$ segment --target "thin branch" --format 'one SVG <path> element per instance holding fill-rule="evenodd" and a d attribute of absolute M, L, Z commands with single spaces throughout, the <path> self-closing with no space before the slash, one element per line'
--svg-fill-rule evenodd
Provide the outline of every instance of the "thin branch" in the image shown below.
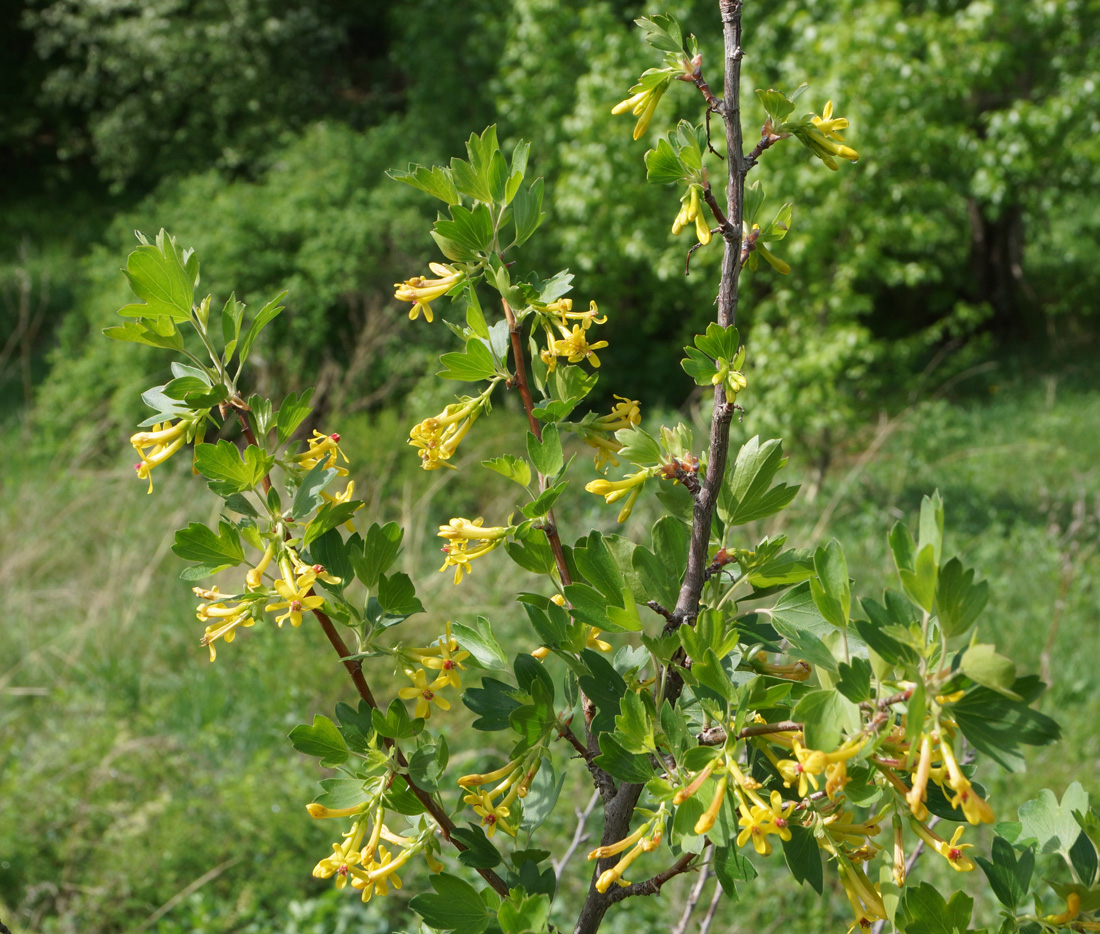
<path fill-rule="evenodd" d="M 704 200 L 710 208 L 712 213 L 717 221 L 719 229 L 725 239 L 729 240 L 737 237 L 737 232 L 731 224 L 715 198 L 709 182 L 703 185 Z"/>
<path fill-rule="evenodd" d="M 720 901 L 723 890 L 720 885 L 716 887 L 707 912 L 700 926 L 700 930 L 699 934 L 708 934 L 711 925 L 714 919 L 717 907 Z"/>
<path fill-rule="evenodd" d="M 794 721 L 782 721 L 773 723 L 752 724 L 743 728 L 735 738 L 739 740 L 753 736 L 757 736 L 780 732 L 799 732 L 803 729 L 803 725 Z M 696 737 L 700 745 L 709 746 L 723 745 L 727 740 L 727 734 L 723 726 L 715 726 L 704 730 Z"/>
<path fill-rule="evenodd" d="M 556 878 L 560 880 L 562 872 L 580 845 L 589 839 L 589 835 L 585 833 L 586 824 L 601 796 L 597 789 L 592 795 L 583 811 L 576 809 L 575 813 L 578 822 L 571 842 L 566 851 L 559 860 L 552 860 L 551 864 Z"/>
<path fill-rule="evenodd" d="M 685 872 L 696 869 L 692 864 L 695 859 L 695 854 L 684 853 L 673 866 L 646 881 L 616 888 L 608 894 L 608 901 L 613 904 L 632 896 L 646 896 L 659 894 L 663 885 L 676 876 Z"/>
<path fill-rule="evenodd" d="M 610 774 L 594 763 L 595 755 L 594 751 L 586 746 L 576 737 L 568 726 L 559 727 L 559 736 L 569 742 L 574 748 L 589 770 L 599 796 L 608 799 L 613 798 L 618 791 Z"/>
<path fill-rule="evenodd" d="M 680 919 L 672 934 L 686 934 L 688 924 L 711 872 L 711 857 L 713 853 L 713 846 L 709 841 L 703 855 L 698 879 L 690 891 L 688 899 Z"/>

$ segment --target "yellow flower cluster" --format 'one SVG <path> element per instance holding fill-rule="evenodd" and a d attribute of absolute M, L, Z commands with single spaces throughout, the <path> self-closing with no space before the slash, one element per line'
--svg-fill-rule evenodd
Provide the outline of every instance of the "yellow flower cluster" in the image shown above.
<path fill-rule="evenodd" d="M 792 127 L 792 132 L 803 144 L 829 168 L 834 171 L 838 169 L 837 158 L 852 162 L 858 161 L 860 154 L 845 144 L 840 131 L 849 127 L 849 121 L 845 118 L 833 117 L 833 103 L 830 99 L 824 108 L 821 116 L 813 115 L 809 125 Z"/>
<path fill-rule="evenodd" d="M 663 833 L 666 806 L 662 805 L 658 813 L 626 837 L 615 843 L 596 848 L 588 854 L 588 860 L 604 859 L 627 851 L 614 866 L 604 871 L 597 879 L 595 887 L 601 894 L 606 892 L 612 884 L 624 885 L 628 884 L 622 877 L 631 864 L 643 853 L 653 851 L 660 844 Z"/>
<path fill-rule="evenodd" d="M 149 479 L 148 493 L 152 493 L 153 485 L 151 472 L 153 468 L 165 462 L 187 443 L 194 439 L 205 416 L 205 412 L 186 418 L 182 418 L 173 425 L 166 421 L 154 425 L 151 431 L 135 433 L 129 441 L 142 459 L 134 467 L 139 479 Z"/>
<path fill-rule="evenodd" d="M 440 691 L 450 686 L 460 691 L 462 686 L 459 670 L 466 670 L 462 662 L 471 656 L 468 651 L 460 650 L 457 642 L 451 634 L 451 624 L 448 620 L 443 642 L 430 646 L 402 649 L 399 654 L 425 668 L 405 668 L 405 674 L 412 682 L 412 686 L 399 689 L 398 696 L 405 700 L 416 700 L 414 716 L 426 719 L 430 717 L 432 703 L 444 711 L 451 709 L 449 700 L 438 695 Z M 425 667 L 440 672 L 430 683 Z"/>
<path fill-rule="evenodd" d="M 704 213 L 701 198 L 702 186 L 693 183 L 681 199 L 681 208 L 672 226 L 672 235 L 678 235 L 685 226 L 694 223 L 698 242 L 702 245 L 707 245 L 711 238 L 711 232 Z"/>
<path fill-rule="evenodd" d="M 646 131 L 659 102 L 671 83 L 671 74 L 656 79 L 655 83 L 650 79 L 651 87 L 645 88 L 640 83 L 630 90 L 638 92 L 615 105 L 610 112 L 614 115 L 630 112 L 638 118 L 632 136 L 635 141 Z M 652 74 L 656 75 L 658 70 L 651 69 L 642 75 L 643 81 Z"/>
<path fill-rule="evenodd" d="M 344 889 L 350 880 L 351 887 L 360 891 L 364 902 L 368 902 L 374 895 L 387 896 L 390 886 L 400 890 L 402 883 L 397 871 L 419 852 L 423 851 L 433 872 L 442 867 L 433 859 L 425 839 L 415 839 L 392 833 L 383 822 L 385 812 L 380 800 L 375 808 L 368 803 L 346 809 L 330 809 L 318 804 L 306 806 L 311 816 L 318 819 L 353 816 L 355 820 L 349 830 L 343 834 L 344 843 L 333 843 L 333 854 L 320 860 L 313 869 L 313 877 L 321 879 L 335 878 L 336 889 Z M 380 844 L 382 840 L 400 847 L 400 852 L 395 855 Z M 369 837 L 366 830 L 371 825 Z"/>
<path fill-rule="evenodd" d="M 462 518 L 452 518 L 448 524 L 439 527 L 438 535 L 448 542 L 441 549 L 446 557 L 441 572 L 450 567 L 455 567 L 454 583 L 458 585 L 463 575 L 471 573 L 470 562 L 489 553 L 504 543 L 507 536 L 513 531 L 513 527 L 482 527 L 483 519 L 479 517 L 472 521 Z"/>
<path fill-rule="evenodd" d="M 423 469 L 428 470 L 443 468 L 456 469 L 448 462 L 476 419 L 481 414 L 495 383 L 477 398 L 464 398 L 458 402 L 447 405 L 439 415 L 425 419 L 410 430 L 409 444 L 419 449 Z"/>
<path fill-rule="evenodd" d="M 606 503 L 611 504 L 625 499 L 616 520 L 621 523 L 628 518 L 646 481 L 659 472 L 660 467 L 644 468 L 617 481 L 610 481 L 602 478 L 591 481 L 585 486 L 585 490 L 604 497 Z"/>
<path fill-rule="evenodd" d="M 572 299 L 561 299 L 553 304 L 533 307 L 542 315 L 542 322 L 546 337 L 547 348 L 540 352 L 540 358 L 550 371 L 555 368 L 559 357 L 565 357 L 571 364 L 586 360 L 597 369 L 601 364 L 595 352 L 609 345 L 606 341 L 589 342 L 587 333 L 592 324 L 604 324 L 607 316 L 600 316 L 596 303 L 592 301 L 588 310 L 572 312 Z M 560 336 L 555 336 L 555 327 Z"/>
<path fill-rule="evenodd" d="M 309 471 L 319 463 L 323 463 L 326 468 L 335 469 L 340 476 L 348 476 L 348 470 L 339 465 L 339 458 L 348 463 L 348 457 L 339 449 L 340 434 L 325 435 L 315 430 L 311 438 L 308 442 L 308 449 L 294 458 L 294 462 L 305 471 Z"/>
<path fill-rule="evenodd" d="M 489 773 L 464 775 L 458 781 L 459 786 L 465 789 L 472 789 L 463 799 L 465 803 L 473 805 L 474 812 L 480 817 L 487 836 L 493 836 L 498 828 L 515 838 L 517 826 L 509 820 L 512 816 L 511 809 L 517 799 L 521 800 L 527 796 L 532 782 L 541 764 L 541 748 L 536 748 L 510 761 L 500 768 Z M 485 790 L 482 786 L 501 780 L 492 790 Z"/>
<path fill-rule="evenodd" d="M 640 403 L 614 394 L 615 399 L 619 401 L 614 404 L 610 414 L 583 422 L 576 426 L 578 432 L 588 445 L 595 449 L 595 468 L 602 472 L 609 466 L 619 467 L 617 455 L 623 445 L 614 438 L 614 432 L 636 426 L 641 423 Z"/>
<path fill-rule="evenodd" d="M 275 619 L 279 627 L 289 619 L 293 627 L 301 626 L 303 613 L 320 608 L 325 599 L 312 593 L 313 584 L 318 580 L 334 584 L 340 583 L 341 579 L 330 574 L 320 565 L 307 566 L 292 547 L 271 537 L 259 561 L 244 575 L 248 594 L 265 594 L 275 600 L 264 607 L 265 612 L 285 611 Z M 261 600 L 256 598 L 240 599 L 221 594 L 217 587 L 210 589 L 195 587 L 192 591 L 204 601 L 197 608 L 197 619 L 209 623 L 199 644 L 209 647 L 211 662 L 216 658 L 215 642 L 220 639 L 226 643 L 232 642 L 237 629 L 252 627 L 259 617 L 257 608 Z M 270 589 L 264 585 L 264 574 L 274 559 L 277 549 L 280 553 L 278 564 L 282 576 L 275 579 Z"/>
<path fill-rule="evenodd" d="M 961 808 L 967 822 L 972 825 L 995 822 L 995 815 L 988 803 L 978 795 L 960 768 L 950 742 L 941 734 L 922 733 L 920 750 L 914 770 L 911 788 L 904 790 L 905 798 L 914 817 L 919 821 L 926 819 L 929 813 L 924 803 L 927 797 L 927 784 L 930 779 L 955 794 L 950 799 L 953 808 Z M 938 759 L 942 762 L 938 767 L 932 764 Z M 939 750 L 938 755 L 933 751 L 937 745 Z"/>

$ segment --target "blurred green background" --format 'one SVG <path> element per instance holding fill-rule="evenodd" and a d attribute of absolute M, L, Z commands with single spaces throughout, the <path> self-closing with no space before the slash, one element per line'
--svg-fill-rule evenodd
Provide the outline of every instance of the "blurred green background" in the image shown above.
<path fill-rule="evenodd" d="M 489 558 L 457 592 L 437 568 L 433 528 L 453 515 L 485 515 L 490 525 L 513 508 L 508 489 L 476 462 L 515 445 L 518 408 L 502 403 L 463 444 L 461 477 L 422 473 L 405 441 L 408 426 L 448 401 L 432 374 L 449 332 L 406 319 L 391 284 L 426 270 L 431 199 L 385 178 L 385 169 L 449 160 L 470 133 L 497 122 L 503 145 L 532 140 L 531 174 L 546 177 L 548 221 L 519 257 L 523 271 L 573 270 L 578 301 L 594 299 L 608 316 L 600 391 L 642 399 L 648 427 L 700 416 L 676 351 L 711 318 L 718 243 L 683 264 L 688 240 L 669 235 L 679 193 L 646 185 L 641 157 L 661 128 L 701 112 L 687 86 L 666 96 L 648 137 L 630 142 L 631 119 L 608 114 L 654 57 L 630 22 L 657 9 L 632 3 L 481 0 L 401 3 L 269 0 L 14 0 L 0 9 L 0 421 L 5 437 L 0 493 L 0 918 L 17 933 L 415 931 L 404 901 L 420 882 L 366 908 L 309 877 L 334 831 L 305 817 L 317 775 L 285 743 L 286 732 L 349 694 L 317 631 L 252 631 L 207 663 L 191 595 L 169 546 L 176 526 L 217 516 L 183 463 L 164 468 L 152 498 L 132 476 L 127 439 L 144 415 L 138 393 L 167 373 L 164 355 L 101 338 L 128 294 L 120 271 L 136 230 L 168 229 L 202 258 L 203 290 L 258 304 L 289 287 L 288 310 L 265 333 L 248 388 L 276 396 L 318 383 L 319 423 L 343 434 L 367 516 L 407 526 L 404 562 L 430 612 L 408 624 L 435 636 L 447 615 L 486 614 L 507 638 L 521 633 L 512 593 L 531 584 L 517 568 Z M 862 161 L 833 175 L 790 142 L 774 148 L 754 172 L 778 204 L 796 202 L 793 230 L 777 249 L 794 271 L 746 275 L 739 323 L 749 346 L 747 413 L 737 435 L 782 435 L 804 493 L 765 533 L 785 532 L 799 545 L 840 537 L 861 593 L 891 583 L 885 532 L 936 486 L 944 493 L 952 545 L 993 584 L 982 632 L 1052 685 L 1041 705 L 1062 720 L 1065 742 L 1037 753 L 1025 775 L 982 774 L 1003 818 L 1038 788 L 1079 778 L 1093 791 L 1100 754 L 1096 615 L 1100 535 L 1100 392 L 1096 365 L 1100 258 L 1100 1 L 777 0 L 745 8 L 745 89 L 813 84 L 799 103 L 818 111 L 832 98 Z M 825 925 L 844 901 L 774 889 L 768 873 L 718 908 L 717 930 Z M 667 926 L 686 900 L 690 879 L 608 915 L 607 931 Z M 711 86 L 722 85 L 717 3 L 668 6 L 699 37 Z M 583 494 L 561 503 L 565 537 L 614 524 L 614 510 Z M 564 925 L 589 873 L 580 856 L 564 869 L 554 920 Z M 754 142 L 764 115 L 751 94 L 743 101 L 746 141 Z M 563 852 L 576 820 L 566 805 L 550 821 Z M 981 878 L 969 878 L 981 921 L 996 921 Z M 580 773 L 569 795 L 582 805 L 590 794 Z M 641 507 L 629 528 L 643 536 L 651 515 Z"/>

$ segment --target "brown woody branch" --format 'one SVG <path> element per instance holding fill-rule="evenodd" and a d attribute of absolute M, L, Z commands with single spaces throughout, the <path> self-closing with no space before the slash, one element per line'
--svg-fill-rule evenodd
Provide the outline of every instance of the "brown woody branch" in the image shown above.
<path fill-rule="evenodd" d="M 655 895 L 659 894 L 663 885 L 676 876 L 682 873 L 694 870 L 693 862 L 696 854 L 685 853 L 668 869 L 645 881 L 617 888 L 608 893 L 608 902 L 613 904 L 626 898 L 637 895 Z"/>
<path fill-rule="evenodd" d="M 750 724 L 737 733 L 737 740 L 780 732 L 800 732 L 803 728 L 802 724 L 792 721 L 782 721 L 773 723 Z M 721 745 L 726 742 L 728 737 L 725 729 L 721 726 L 715 726 L 704 730 L 697 736 L 698 744 L 706 746 L 714 746 Z"/>

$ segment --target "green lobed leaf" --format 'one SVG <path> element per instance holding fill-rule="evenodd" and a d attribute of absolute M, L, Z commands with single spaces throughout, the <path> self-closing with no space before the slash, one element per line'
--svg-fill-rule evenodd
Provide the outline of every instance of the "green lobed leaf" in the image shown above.
<path fill-rule="evenodd" d="M 415 597 L 415 587 L 410 577 L 403 572 L 398 572 L 391 575 L 380 575 L 378 580 L 377 599 L 386 613 L 395 616 L 406 617 L 415 613 L 423 613 L 424 609 L 420 601 Z"/>
<path fill-rule="evenodd" d="M 299 520 L 309 515 L 324 501 L 320 493 L 338 473 L 336 469 L 325 467 L 326 460 L 321 460 L 302 478 L 291 506 L 291 518 Z"/>
<path fill-rule="evenodd" d="M 146 244 L 138 247 L 128 256 L 125 274 L 135 295 L 146 304 L 130 304 L 119 311 L 122 316 L 134 318 L 165 316 L 177 320 L 188 320 L 191 315 L 194 297 L 194 279 L 185 269 L 175 241 L 162 230 L 157 239 L 157 245 Z"/>
<path fill-rule="evenodd" d="M 468 828 L 455 828 L 452 832 L 452 837 L 468 848 L 458 854 L 459 861 L 464 865 L 473 869 L 485 869 L 492 868 L 503 862 L 503 857 L 494 845 L 487 837 L 480 825 L 470 822 Z"/>
<path fill-rule="evenodd" d="M 736 881 L 750 881 L 756 877 L 757 873 L 751 862 L 739 853 L 735 846 L 715 847 L 713 851 L 711 865 L 725 895 L 732 900 L 737 900 L 736 887 Z"/>
<path fill-rule="evenodd" d="M 210 488 L 220 495 L 245 492 L 255 487 L 270 470 L 275 460 L 254 445 L 248 445 L 242 453 L 232 442 L 222 439 L 215 444 L 205 443 L 196 445 L 194 456 L 195 469 L 210 480 Z"/>
<path fill-rule="evenodd" d="M 853 736 L 858 730 L 860 725 L 859 707 L 835 690 L 815 690 L 804 694 L 792 710 L 792 717 L 802 723 L 804 728 L 805 744 L 808 748 L 831 751 L 837 748 L 843 735 Z"/>
<path fill-rule="evenodd" d="M 310 402 L 313 392 L 311 387 L 299 393 L 291 393 L 286 396 L 279 408 L 276 418 L 277 435 L 276 446 L 282 446 L 313 410 Z"/>
<path fill-rule="evenodd" d="M 521 186 L 517 191 L 512 204 L 512 217 L 516 229 L 515 240 L 515 245 L 519 246 L 526 242 L 542 224 L 545 219 L 546 215 L 542 210 L 542 205 L 544 194 L 544 182 L 543 178 L 538 178 L 526 189 Z"/>
<path fill-rule="evenodd" d="M 991 860 L 980 856 L 975 856 L 975 861 L 983 870 L 997 899 L 1010 910 L 1014 910 L 1021 900 L 1027 893 L 1035 863 L 1034 851 L 1029 848 L 1025 849 L 1018 857 L 1012 845 L 1001 836 L 995 836 L 991 848 Z"/>
<path fill-rule="evenodd" d="M 384 527 L 374 522 L 366 533 L 361 558 L 352 553 L 356 575 L 365 586 L 372 589 L 376 587 L 380 575 L 389 569 L 399 553 L 404 533 L 402 528 L 395 522 L 389 522 Z"/>
<path fill-rule="evenodd" d="M 479 616 L 476 621 L 476 628 L 457 621 L 452 622 L 452 634 L 461 647 L 469 651 L 479 664 L 492 669 L 502 669 L 507 667 L 507 659 L 492 630 L 490 623 L 485 617 Z"/>
<path fill-rule="evenodd" d="M 564 464 L 564 458 L 558 429 L 556 425 L 547 425 L 543 427 L 541 441 L 531 432 L 527 432 L 527 448 L 528 456 L 538 472 L 544 476 L 551 477 L 556 476 L 561 470 Z"/>
<path fill-rule="evenodd" d="M 417 164 L 410 164 L 408 171 L 389 170 L 385 173 L 392 179 L 403 182 L 451 205 L 460 203 L 460 198 L 450 172 L 446 167 L 434 166 L 430 168 Z"/>
<path fill-rule="evenodd" d="M 529 519 L 536 519 L 546 515 L 552 508 L 556 501 L 568 486 L 568 480 L 564 480 L 559 483 L 546 489 L 535 499 L 522 507 L 522 514 Z"/>
<path fill-rule="evenodd" d="M 780 440 L 772 439 L 761 444 L 757 435 L 742 446 L 721 490 L 718 499 L 718 515 L 729 525 L 738 525 L 770 516 L 786 507 L 793 499 L 800 487 L 781 483 L 772 488 L 771 484 L 776 474 L 787 463 Z"/>
<path fill-rule="evenodd" d="M 466 342 L 465 351 L 444 354 L 439 359 L 445 368 L 436 374 L 442 378 L 460 381 L 475 382 L 492 378 L 496 372 L 497 362 L 487 344 L 481 338 L 473 337 Z"/>
<path fill-rule="evenodd" d="M 444 776 L 449 757 L 449 753 L 445 736 L 442 732 L 437 743 L 429 743 L 419 747 L 409 757 L 409 775 L 417 786 L 430 793 L 434 793 L 439 789 Z"/>
<path fill-rule="evenodd" d="M 959 664 L 959 670 L 977 683 L 1000 693 L 1014 700 L 1020 700 L 1019 696 L 1010 689 L 1016 679 L 1016 666 L 1011 660 L 997 653 L 994 646 L 989 644 L 974 644 L 969 647 L 963 655 Z"/>
<path fill-rule="evenodd" d="M 176 531 L 172 548 L 176 555 L 186 561 L 191 561 L 221 569 L 236 566 L 244 560 L 244 553 L 241 547 L 239 533 L 229 522 L 220 521 L 217 534 L 201 523 L 190 523 L 187 528 Z"/>
<path fill-rule="evenodd" d="M 491 916 L 488 908 L 473 886 L 461 879 L 446 873 L 438 873 L 429 877 L 436 894 L 423 893 L 412 898 L 408 906 L 421 917 L 426 925 L 440 931 L 457 931 L 463 934 L 480 934 L 488 927 Z"/>
<path fill-rule="evenodd" d="M 337 503 L 331 502 L 325 502 L 314 517 L 308 524 L 303 535 L 302 544 L 308 546 L 315 541 L 330 531 L 350 520 L 356 511 L 363 506 L 362 501 L 353 501 Z"/>
<path fill-rule="evenodd" d="M 1037 797 L 1026 802 L 1018 809 L 1021 824 L 1020 841 L 1035 840 L 1039 852 L 1050 852 L 1059 851 L 1067 855 L 1081 832 L 1079 825 L 1073 816 L 1074 810 L 1083 813 L 1088 810 L 1089 796 L 1080 783 L 1075 781 L 1066 790 L 1060 803 L 1053 792 L 1044 788 Z"/>
<path fill-rule="evenodd" d="M 467 689 L 462 696 L 463 703 L 479 717 L 471 724 L 477 730 L 489 732 L 508 729 L 511 713 L 521 706 L 515 696 L 516 688 L 493 678 L 483 678 L 479 687 Z"/>
<path fill-rule="evenodd" d="M 482 461 L 483 466 L 517 483 L 525 489 L 531 482 L 531 467 L 524 458 L 506 455 Z"/>
<path fill-rule="evenodd" d="M 106 328 L 101 332 L 108 338 L 116 341 L 137 343 L 164 349 L 183 350 L 183 338 L 174 321 L 168 318 L 140 318 L 136 321 L 128 321 L 123 325 Z"/>
<path fill-rule="evenodd" d="M 815 603 L 825 619 L 836 627 L 846 628 L 850 615 L 850 589 L 847 564 L 839 542 L 834 538 L 828 544 L 817 549 L 814 556 L 814 566 L 817 577 L 810 581 L 811 593 Z"/>
<path fill-rule="evenodd" d="M 349 753 L 345 740 L 333 722 L 327 717 L 316 714 L 312 725 L 299 725 L 290 732 L 289 737 L 294 748 L 303 754 L 320 758 L 320 765 L 325 768 L 333 768 L 347 761 Z"/>
<path fill-rule="evenodd" d="M 498 911 L 498 918 L 503 934 L 543 934 L 550 930 L 548 921 L 550 906 L 550 898 L 546 893 L 529 895 L 521 888 L 512 890 L 509 894 L 509 898 L 502 902 Z"/>
<path fill-rule="evenodd" d="M 987 604 L 989 593 L 988 582 L 982 581 L 974 584 L 975 570 L 965 569 L 959 559 L 953 557 L 940 569 L 937 582 L 935 608 L 940 627 L 948 638 L 964 634 L 975 621 Z"/>

